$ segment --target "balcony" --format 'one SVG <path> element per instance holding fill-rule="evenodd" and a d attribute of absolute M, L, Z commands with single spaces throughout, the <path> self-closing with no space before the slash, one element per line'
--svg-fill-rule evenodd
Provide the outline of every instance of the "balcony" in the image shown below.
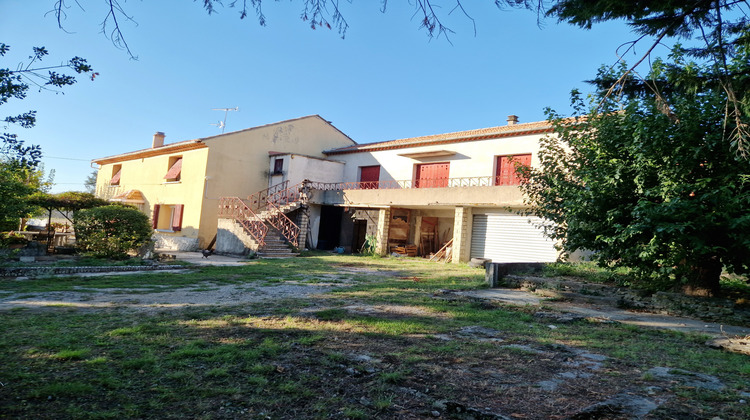
<path fill-rule="evenodd" d="M 393 206 L 416 208 L 450 208 L 461 205 L 467 205 L 483 207 L 523 206 L 523 195 L 518 186 L 496 185 L 497 179 L 493 176 L 479 177 L 452 178 L 436 180 L 406 181 L 395 181 L 328 183 L 309 182 L 309 202 L 317 204 L 334 205 L 343 205 L 357 207 L 370 207 Z"/>

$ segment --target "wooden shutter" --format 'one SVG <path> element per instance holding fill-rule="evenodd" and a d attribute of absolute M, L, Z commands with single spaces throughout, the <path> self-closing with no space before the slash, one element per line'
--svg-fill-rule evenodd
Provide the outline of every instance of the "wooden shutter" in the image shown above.
<path fill-rule="evenodd" d="M 178 158 L 170 168 L 164 178 L 168 180 L 174 180 L 179 181 L 181 176 L 181 174 L 182 158 Z"/>
<path fill-rule="evenodd" d="M 379 185 L 380 164 L 373 166 L 365 166 L 360 168 L 360 183 L 362 189 L 377 189 Z"/>
<path fill-rule="evenodd" d="M 525 166 L 530 166 L 531 162 L 531 154 L 521 154 L 519 155 L 506 155 L 497 157 L 495 185 L 518 185 L 521 183 L 521 179 L 516 171 L 516 163 Z"/>
<path fill-rule="evenodd" d="M 171 223 L 172 223 L 172 231 L 181 231 L 181 229 L 183 214 L 184 205 L 174 205 L 173 207 L 174 211 Z"/>
<path fill-rule="evenodd" d="M 110 185 L 119 185 L 120 182 L 122 169 L 120 168 L 116 173 L 111 179 L 110 181 Z"/>
<path fill-rule="evenodd" d="M 158 227 L 159 213 L 160 209 L 160 205 L 156 204 L 155 206 L 154 204 L 153 216 L 152 225 L 153 229 L 157 229 Z"/>
<path fill-rule="evenodd" d="M 420 164 L 416 167 L 415 186 L 417 188 L 423 188 L 448 187 L 449 170 L 449 162 L 440 163 Z"/>

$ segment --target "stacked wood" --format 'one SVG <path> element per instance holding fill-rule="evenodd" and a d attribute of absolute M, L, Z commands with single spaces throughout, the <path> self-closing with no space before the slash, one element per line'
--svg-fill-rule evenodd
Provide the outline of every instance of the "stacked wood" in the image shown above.
<path fill-rule="evenodd" d="M 416 257 L 417 255 L 417 246 L 412 244 L 402 246 L 390 246 L 390 252 L 398 254 L 403 256 Z"/>
<path fill-rule="evenodd" d="M 430 258 L 430 261 L 443 262 L 447 262 L 452 256 L 452 247 L 453 239 L 450 239 L 442 248 Z"/>

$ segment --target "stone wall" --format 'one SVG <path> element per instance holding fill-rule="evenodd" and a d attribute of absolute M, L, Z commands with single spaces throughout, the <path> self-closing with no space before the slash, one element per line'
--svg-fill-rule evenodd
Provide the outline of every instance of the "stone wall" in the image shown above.
<path fill-rule="evenodd" d="M 509 274 L 499 279 L 499 285 L 512 288 L 520 288 L 529 290 L 544 289 L 558 291 L 564 296 L 565 293 L 573 293 L 595 299 L 608 299 L 618 306 L 624 308 L 630 308 L 668 315 L 691 317 L 696 317 L 707 321 L 724 322 L 740 325 L 750 325 L 750 307 L 737 305 L 730 299 L 689 296 L 680 293 L 660 292 L 648 294 L 641 290 L 607 285 L 602 284 L 550 278 L 523 276 Z"/>
<path fill-rule="evenodd" d="M 194 238 L 165 235 L 155 233 L 152 238 L 155 242 L 155 248 L 160 249 L 174 251 L 183 251 L 188 252 L 197 251 L 199 248 L 199 238 Z"/>
<path fill-rule="evenodd" d="M 94 273 L 103 272 L 125 272 L 153 270 L 171 270 L 185 268 L 180 266 L 150 265 L 143 266 L 91 266 L 69 267 L 0 267 L 0 277 L 43 276 L 66 274 Z"/>

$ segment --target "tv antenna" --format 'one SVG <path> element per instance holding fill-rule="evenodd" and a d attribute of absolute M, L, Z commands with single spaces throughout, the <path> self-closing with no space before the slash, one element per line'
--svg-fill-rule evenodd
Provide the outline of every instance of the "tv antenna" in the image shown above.
<path fill-rule="evenodd" d="M 210 124 L 221 128 L 223 134 L 225 129 L 227 117 L 229 111 L 239 111 L 239 107 L 235 107 L 233 108 L 216 108 L 211 110 L 219 111 L 223 111 L 225 112 L 225 116 L 223 121 L 220 121 L 217 123 Z"/>

